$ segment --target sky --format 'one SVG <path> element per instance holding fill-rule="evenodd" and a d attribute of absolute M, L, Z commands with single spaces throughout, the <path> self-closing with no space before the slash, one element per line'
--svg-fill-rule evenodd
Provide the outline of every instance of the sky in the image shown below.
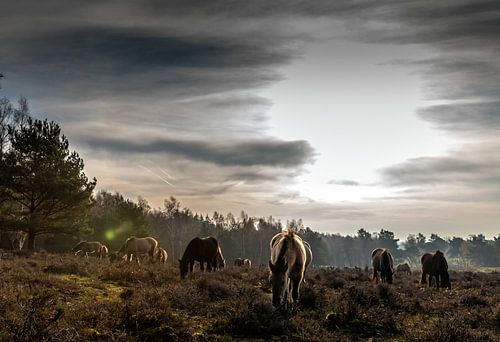
<path fill-rule="evenodd" d="M 402 239 L 411 233 L 437 234 L 447 237 L 483 233 L 490 238 L 500 233 L 500 43 L 500 3 L 496 1 L 247 1 L 46 1 L 20 1 L 0 3 L 0 71 L 5 75 L 0 95 L 15 99 L 22 95 L 29 99 L 32 112 L 60 123 L 73 148 L 84 158 L 86 175 L 97 178 L 99 189 L 119 192 L 130 198 L 145 197 L 152 207 L 162 207 L 164 199 L 174 196 L 185 206 L 198 213 L 231 212 L 237 215 L 243 210 L 253 216 L 271 216 L 285 221 L 300 218 L 312 229 L 328 233 L 355 234 L 361 227 L 371 232 L 389 229 Z"/>

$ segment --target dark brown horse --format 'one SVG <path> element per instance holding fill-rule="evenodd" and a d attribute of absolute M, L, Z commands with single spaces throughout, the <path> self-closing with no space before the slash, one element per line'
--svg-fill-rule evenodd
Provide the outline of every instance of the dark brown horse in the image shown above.
<path fill-rule="evenodd" d="M 387 283 L 392 285 L 393 279 L 392 277 L 394 272 L 393 267 L 393 257 L 387 249 L 378 248 L 372 251 L 372 265 L 373 269 L 372 280 L 378 283 L 378 272 L 380 272 L 381 276 L 382 283 L 388 282 Z"/>
<path fill-rule="evenodd" d="M 424 283 L 426 283 L 428 288 L 432 286 L 432 278 L 435 277 L 436 279 L 436 286 L 439 290 L 440 286 L 451 289 L 451 285 L 448 272 L 448 265 L 443 253 L 438 250 L 434 254 L 430 253 L 425 253 L 421 258 L 422 269 L 422 273 L 420 283 L 420 287 Z M 429 276 L 427 279 L 427 275 Z"/>
<path fill-rule="evenodd" d="M 178 259 L 179 263 L 181 279 L 185 278 L 188 271 L 192 273 L 193 271 L 195 261 L 199 261 L 201 271 L 204 271 L 204 264 L 207 263 L 207 268 L 209 272 L 214 268 L 214 271 L 217 267 L 217 262 L 218 258 L 222 258 L 222 253 L 221 255 L 218 241 L 212 237 L 201 238 L 195 237 L 189 242 L 181 259 Z"/>
<path fill-rule="evenodd" d="M 242 258 L 236 258 L 234 261 L 234 266 L 239 267 L 243 266 L 244 264 L 244 259 Z"/>
<path fill-rule="evenodd" d="M 300 286 L 303 280 L 306 264 L 306 251 L 302 239 L 292 231 L 290 231 L 280 233 L 273 237 L 270 244 L 271 252 L 271 260 L 269 260 L 270 278 L 272 285 L 272 301 L 274 306 L 278 307 L 282 305 L 291 306 L 292 310 L 298 301 Z"/>

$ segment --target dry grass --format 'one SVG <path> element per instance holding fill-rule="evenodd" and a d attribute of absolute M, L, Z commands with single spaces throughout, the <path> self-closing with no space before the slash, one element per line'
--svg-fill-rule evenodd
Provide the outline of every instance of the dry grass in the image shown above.
<path fill-rule="evenodd" d="M 272 306 L 267 269 L 255 268 L 248 272 L 240 269 L 227 269 L 217 273 L 196 273 L 181 282 L 176 267 L 144 262 L 140 266 L 124 263 L 110 263 L 106 260 L 83 259 L 68 255 L 43 255 L 16 257 L 0 260 L 0 341 L 66 340 L 79 341 L 93 340 L 138 341 L 228 341 L 237 339 L 252 340 L 344 341 L 373 339 L 371 341 L 498 341 L 500 321 L 500 275 L 495 273 L 451 272 L 452 290 L 418 289 L 418 274 L 396 279 L 393 285 L 371 285 L 367 270 L 325 269 L 309 270 L 306 283 L 302 285 L 300 309 L 294 314 L 276 312 Z"/>

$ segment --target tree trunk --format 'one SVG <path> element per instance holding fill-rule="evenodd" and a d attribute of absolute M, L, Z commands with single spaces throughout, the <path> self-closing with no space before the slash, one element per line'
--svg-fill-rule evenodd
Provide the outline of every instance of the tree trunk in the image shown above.
<path fill-rule="evenodd" d="M 28 250 L 30 251 L 34 251 L 35 249 L 35 237 L 36 239 L 35 231 L 31 229 L 28 232 L 28 237 L 27 235 L 28 243 Z"/>

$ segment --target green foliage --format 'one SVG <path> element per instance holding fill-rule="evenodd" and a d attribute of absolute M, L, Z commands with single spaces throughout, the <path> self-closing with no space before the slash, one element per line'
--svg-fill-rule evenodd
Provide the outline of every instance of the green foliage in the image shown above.
<path fill-rule="evenodd" d="M 94 232 L 85 238 L 88 240 L 94 240 L 101 241 L 110 248 L 115 250 L 119 248 L 127 238 L 133 235 L 140 237 L 147 236 L 150 230 L 149 225 L 146 219 L 143 207 L 117 193 L 110 193 L 105 191 L 101 191 L 96 195 L 95 204 L 91 212 L 90 225 Z"/>
<path fill-rule="evenodd" d="M 22 230 L 28 233 L 28 248 L 33 250 L 35 246 L 35 238 L 40 235 L 65 233 L 75 235 L 85 231 L 88 227 L 88 214 L 93 202 L 92 193 L 96 184 L 96 179 L 90 181 L 83 172 L 84 166 L 83 161 L 76 152 L 69 151 L 69 141 L 62 133 L 58 123 L 34 119 L 27 116 L 7 125 L 7 134 L 0 160 L 0 192 L 4 204 L 1 218 L 3 227 Z"/>

